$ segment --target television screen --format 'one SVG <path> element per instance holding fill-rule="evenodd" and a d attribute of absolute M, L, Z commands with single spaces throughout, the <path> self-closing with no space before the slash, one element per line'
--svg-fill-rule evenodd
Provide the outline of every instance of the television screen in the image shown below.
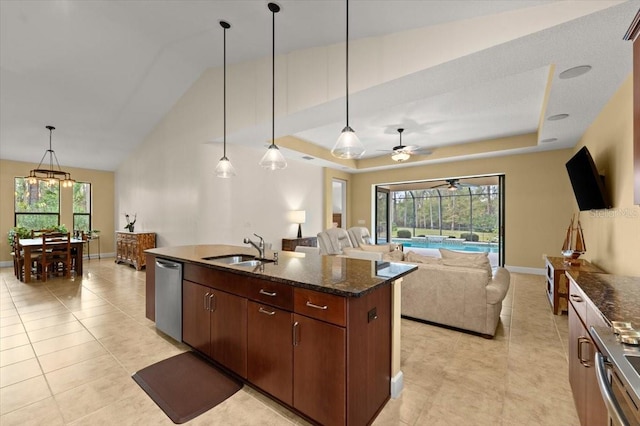
<path fill-rule="evenodd" d="M 566 166 L 573 189 L 580 211 L 603 209 L 611 207 L 608 195 L 605 188 L 603 178 L 599 175 L 594 162 L 587 148 L 583 146 L 566 164 Z"/>

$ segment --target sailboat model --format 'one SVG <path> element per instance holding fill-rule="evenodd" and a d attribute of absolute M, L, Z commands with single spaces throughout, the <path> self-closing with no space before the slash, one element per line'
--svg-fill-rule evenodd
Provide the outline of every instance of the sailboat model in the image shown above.
<path fill-rule="evenodd" d="M 578 260 L 579 256 L 586 252 L 586 245 L 584 239 L 583 233 L 579 219 L 576 226 L 574 228 L 574 218 L 572 214 L 571 220 L 562 248 L 562 254 L 565 258 L 565 262 L 572 264 L 581 264 Z"/>

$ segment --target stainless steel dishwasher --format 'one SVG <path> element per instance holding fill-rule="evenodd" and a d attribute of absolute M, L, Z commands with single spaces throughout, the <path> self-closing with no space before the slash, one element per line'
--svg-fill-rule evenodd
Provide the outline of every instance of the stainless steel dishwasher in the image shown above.
<path fill-rule="evenodd" d="M 171 261 L 164 259 L 156 259 L 155 266 L 155 312 L 156 328 L 180 342 L 182 341 L 182 263 Z"/>

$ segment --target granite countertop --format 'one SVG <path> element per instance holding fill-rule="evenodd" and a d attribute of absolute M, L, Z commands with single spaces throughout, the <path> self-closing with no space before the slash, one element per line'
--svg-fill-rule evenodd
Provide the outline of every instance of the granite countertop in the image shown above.
<path fill-rule="evenodd" d="M 567 271 L 571 277 L 595 306 L 606 318 L 609 322 L 614 321 L 624 321 L 631 322 L 633 327 L 637 329 L 640 328 L 640 277 L 635 277 L 615 275 L 602 273 L 575 271 Z"/>
<path fill-rule="evenodd" d="M 228 271 L 239 274 L 283 283 L 294 286 L 350 297 L 358 297 L 366 294 L 378 287 L 396 280 L 417 269 L 416 265 L 404 263 L 382 262 L 285 251 L 278 252 L 278 262 L 251 267 L 222 264 L 213 260 L 204 260 L 205 257 L 222 256 L 241 254 L 257 255 L 257 251 L 250 247 L 223 245 L 189 245 L 149 249 L 144 252 L 162 258 Z M 267 259 L 273 258 L 273 252 L 268 250 L 265 255 Z"/>

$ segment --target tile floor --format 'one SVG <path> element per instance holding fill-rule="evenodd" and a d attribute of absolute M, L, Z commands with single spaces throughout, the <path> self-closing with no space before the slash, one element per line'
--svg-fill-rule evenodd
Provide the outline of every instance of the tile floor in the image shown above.
<path fill-rule="evenodd" d="M 84 277 L 69 280 L 54 277 L 45 284 L 38 282 L 27 285 L 15 279 L 12 268 L 0 268 L 0 425 L 168 425 L 173 424 L 130 377 L 137 370 L 188 349 L 156 332 L 153 323 L 144 316 L 145 274 L 125 265 L 115 265 L 112 258 L 85 262 Z M 512 274 L 511 288 L 506 298 L 497 336 L 494 340 L 405 320 L 402 324 L 402 364 L 405 386 L 400 398 L 389 401 L 373 424 L 382 425 L 579 425 L 568 382 L 567 346 L 568 329 L 566 316 L 553 316 L 545 296 L 543 276 Z M 245 386 L 242 390 L 220 405 L 188 423 L 197 425 L 279 425 L 306 424 L 300 418 Z"/>

